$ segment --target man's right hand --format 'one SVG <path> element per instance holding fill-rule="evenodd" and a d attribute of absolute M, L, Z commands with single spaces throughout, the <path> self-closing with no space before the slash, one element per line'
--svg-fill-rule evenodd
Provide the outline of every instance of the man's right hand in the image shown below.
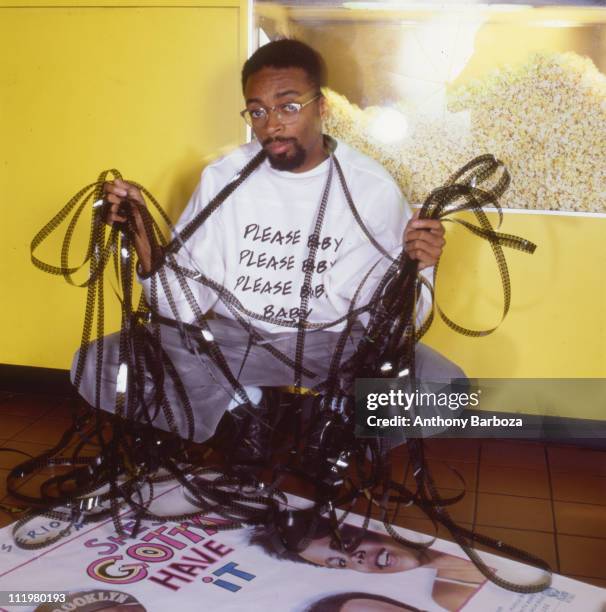
<path fill-rule="evenodd" d="M 141 272 L 145 275 L 151 272 L 153 260 L 153 254 L 157 252 L 159 248 L 155 243 L 151 244 L 145 228 L 142 213 L 146 206 L 140 190 L 133 185 L 120 179 L 104 183 L 104 199 L 110 203 L 106 215 L 105 222 L 111 225 L 115 223 L 127 223 L 127 218 L 124 207 L 129 207 L 134 227 L 131 226 L 134 245 L 138 256 Z"/>
<path fill-rule="evenodd" d="M 110 203 L 105 221 L 109 224 L 126 222 L 126 217 L 121 210 L 122 204 L 129 205 L 128 200 L 137 202 L 145 206 L 142 195 L 139 189 L 131 184 L 119 179 L 113 181 L 105 182 L 103 191 L 105 200 Z M 135 221 L 137 212 L 135 207 L 131 207 Z"/>

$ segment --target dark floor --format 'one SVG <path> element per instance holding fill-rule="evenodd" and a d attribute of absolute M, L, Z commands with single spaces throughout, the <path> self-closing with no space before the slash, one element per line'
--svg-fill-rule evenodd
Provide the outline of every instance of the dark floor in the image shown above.
<path fill-rule="evenodd" d="M 573 446 L 520 441 L 435 439 L 427 441 L 427 453 L 434 476 L 444 497 L 456 495 L 462 487 L 461 480 L 451 468 L 457 469 L 464 481 L 467 493 L 463 499 L 450 509 L 453 518 L 463 525 L 528 551 L 546 560 L 559 573 L 606 588 L 606 452 Z M 36 395 L 0 393 L 0 447 L 8 447 L 36 455 L 53 445 L 71 422 L 69 400 Z M 0 505 L 5 508 L 0 514 L 0 527 L 15 520 L 6 510 L 15 504 L 6 495 L 6 476 L 10 468 L 23 460 L 25 456 L 12 452 L 0 452 Z M 395 522 L 405 527 L 433 534 L 433 525 L 416 507 L 399 507 Z M 401 475 L 411 482 L 412 476 L 408 467 L 406 447 L 402 447 L 395 462 Z M 37 475 L 24 482 L 23 487 L 33 491 L 44 476 Z M 440 532 L 438 536 L 447 538 L 448 534 Z"/>

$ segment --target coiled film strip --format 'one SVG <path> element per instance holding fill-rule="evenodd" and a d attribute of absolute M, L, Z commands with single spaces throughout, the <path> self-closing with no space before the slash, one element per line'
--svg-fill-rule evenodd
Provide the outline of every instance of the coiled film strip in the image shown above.
<path fill-rule="evenodd" d="M 519 549 L 462 528 L 453 521 L 446 508 L 463 497 L 441 498 L 425 460 L 422 439 L 407 441 L 415 470 L 416 491 L 391 478 L 390 456 L 381 439 L 356 439 L 353 434 L 352 382 L 357 377 L 386 377 L 406 369 L 414 379 L 414 346 L 431 325 L 434 308 L 419 329 L 414 325 L 416 300 L 423 282 L 405 252 L 391 262 L 367 305 L 356 305 L 365 277 L 355 293 L 347 313 L 335 321 L 319 325 L 301 319 L 295 323 L 250 312 L 224 287 L 219 286 L 200 271 L 183 266 L 175 256 L 196 231 L 265 160 L 263 151 L 253 158 L 183 230 L 176 234 L 166 214 L 148 191 L 133 181 L 174 236 L 169 243 L 147 207 L 139 207 L 148 239 L 155 245 L 150 300 L 133 306 L 134 252 L 131 239 L 136 202 L 125 202 L 126 225 L 107 228 L 102 186 L 108 178 L 122 178 L 117 170 L 103 172 L 96 182 L 79 191 L 32 240 L 32 261 L 38 268 L 88 289 L 83 331 L 75 377 L 76 387 L 80 384 L 93 330 L 98 340 L 104 336 L 104 277 L 112 267 L 120 289 L 122 320 L 119 361 L 127 366 L 128 385 L 116 398 L 115 416 L 105 416 L 100 409 L 101 368 L 104 342 L 96 342 L 96 409 L 87 421 L 76 422 L 53 449 L 12 469 L 7 480 L 9 492 L 34 510 L 14 525 L 16 544 L 30 548 L 43 547 L 62 537 L 75 521 L 90 522 L 111 516 L 118 534 L 125 535 L 121 514 L 126 506 L 135 516 L 137 526 L 143 519 L 203 520 L 211 512 L 228 520 L 217 529 L 264 524 L 274 529 L 276 545 L 295 552 L 306 548 L 321 517 L 328 518 L 335 547 L 352 552 L 360 541 L 344 543 L 340 530 L 347 515 L 359 503 L 365 504 L 363 531 L 367 529 L 373 509 L 378 509 L 386 530 L 398 541 L 410 547 L 429 547 L 402 539 L 388 519 L 389 504 L 415 503 L 435 524 L 446 527 L 486 578 L 505 588 L 522 593 L 538 592 L 550 585 L 550 577 L 530 585 L 515 584 L 496 575 L 474 551 L 475 541 L 548 571 L 546 563 Z M 254 342 L 258 337 L 251 320 L 261 320 L 296 330 L 297 346 L 294 360 L 271 345 L 268 350 L 293 370 L 295 389 L 301 386 L 306 332 L 311 329 L 328 329 L 345 321 L 325 378 L 314 387 L 312 417 L 303 420 L 300 396 L 295 401 L 295 413 L 299 415 L 292 438 L 287 436 L 271 457 L 285 451 L 287 458 L 275 463 L 262 482 L 258 477 L 265 466 L 223 465 L 224 477 L 209 477 L 213 470 L 201 471 L 186 442 L 178 438 L 170 399 L 164 392 L 163 380 L 171 379 L 187 417 L 189 439 L 192 435 L 194 414 L 184 386 L 160 340 L 159 324 L 168 323 L 180 330 L 185 343 L 187 328 L 209 332 L 206 314 L 200 308 L 186 280 L 200 282 L 213 290 Z M 510 182 L 505 167 L 490 154 L 473 160 L 427 197 L 419 216 L 458 223 L 491 245 L 498 267 L 504 292 L 503 318 L 511 303 L 510 279 L 502 247 L 533 253 L 535 246 L 525 239 L 496 231 L 482 208 L 491 204 L 502 216 L 498 201 Z M 198 511 L 161 517 L 150 510 L 154 483 L 169 477 L 179 482 Z M 297 514 L 307 525 L 304 537 L 293 541 L 288 527 L 293 518 L 279 485 L 285 477 L 299 479 L 315 491 L 313 507 Z M 316 217 L 314 235 L 319 236 L 334 169 L 352 214 L 371 243 L 386 255 L 367 228 L 357 210 L 336 156 L 331 155 L 331 170 Z M 218 343 L 208 333 L 199 348 L 232 385 L 235 395 L 245 401 L 248 396 L 229 367 Z M 50 539 L 29 544 L 18 534 L 38 516 L 53 517 L 69 525 Z M 90 239 L 81 265 L 69 266 L 72 240 L 80 215 L 92 209 Z M 48 479 L 38 497 L 19 495 L 19 483 L 34 472 L 54 466 L 69 466 L 71 471 Z M 58 265 L 47 264 L 35 255 L 38 247 L 67 222 Z M 369 324 L 352 357 L 343 364 L 342 355 L 356 319 L 363 312 L 369 313 Z M 181 321 L 166 273 L 173 274 L 195 317 L 192 324 Z M 453 330 L 469 336 L 483 336 L 495 330 L 470 330 L 454 322 L 436 305 L 438 313 Z M 169 321 L 158 311 L 158 285 L 166 294 L 173 316 Z M 145 371 L 158 382 L 152 403 L 143 394 Z M 155 415 L 162 413 L 173 435 L 151 429 Z M 95 457 L 80 454 L 85 442 L 95 442 L 101 451 Z M 472 211 L 479 225 L 452 217 L 460 211 Z M 86 265 L 89 274 L 81 284 L 74 277 Z M 64 454 L 75 443 L 71 456 Z M 303 286 L 312 281 L 308 273 Z M 313 243 L 309 255 L 314 257 Z"/>

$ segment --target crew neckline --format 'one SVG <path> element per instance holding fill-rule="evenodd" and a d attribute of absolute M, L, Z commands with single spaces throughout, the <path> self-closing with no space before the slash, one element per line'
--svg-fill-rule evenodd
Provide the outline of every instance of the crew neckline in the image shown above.
<path fill-rule="evenodd" d="M 266 168 L 274 175 L 281 178 L 296 179 L 304 179 L 328 173 L 330 161 L 330 155 L 322 162 L 310 170 L 303 172 L 295 172 L 282 170 L 278 170 L 272 167 L 268 159 L 265 160 Z"/>

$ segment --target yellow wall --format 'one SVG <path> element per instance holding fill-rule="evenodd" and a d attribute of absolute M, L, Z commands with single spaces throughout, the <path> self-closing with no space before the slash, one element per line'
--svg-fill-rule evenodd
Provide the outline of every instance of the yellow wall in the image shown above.
<path fill-rule="evenodd" d="M 512 282 L 512 307 L 506 320 L 494 334 L 481 339 L 458 335 L 437 319 L 426 337 L 427 342 L 459 363 L 474 377 L 494 378 L 509 377 L 532 378 L 606 378 L 606 286 L 603 272 L 606 267 L 606 218 L 602 216 L 575 216 L 568 214 L 531 214 L 527 212 L 506 212 L 502 230 L 525 237 L 539 245 L 533 256 L 505 249 Z M 447 245 L 437 280 L 437 299 L 451 319 L 468 328 L 489 328 L 498 323 L 502 309 L 502 293 L 497 266 L 491 251 L 485 242 L 447 224 Z M 584 404 L 569 407 L 569 415 L 587 418 L 603 418 L 602 414 L 588 413 Z"/>
<path fill-rule="evenodd" d="M 236 146 L 246 138 L 238 112 L 242 105 L 238 70 L 247 55 L 247 3 L 243 0 L 179 2 L 179 7 L 169 8 L 153 1 L 138 9 L 133 2 L 95 2 L 96 7 L 85 7 L 86 2 L 54 2 L 27 2 L 29 8 L 19 8 L 20 3 L 0 2 L 0 188 L 4 229 L 0 262 L 2 297 L 0 316 L 0 363 L 61 368 L 68 367 L 80 337 L 85 293 L 32 267 L 28 247 L 33 236 L 79 188 L 94 181 L 102 169 L 116 167 L 127 177 L 140 182 L 153 192 L 175 219 L 195 186 L 205 157 L 225 147 Z M 110 328 L 118 327 L 117 308 L 110 318 Z"/>
<path fill-rule="evenodd" d="M 437 319 L 424 340 L 459 363 L 469 375 L 477 378 L 556 379 L 555 384 L 495 386 L 496 395 L 484 396 L 484 405 L 496 410 L 585 419 L 604 420 L 604 387 L 592 382 L 562 385 L 558 379 L 606 379 L 606 285 L 604 277 L 606 266 L 606 216 L 584 216 L 517 213 L 505 213 L 503 231 L 527 237 L 539 246 L 533 256 L 505 249 L 512 281 L 512 307 L 505 321 L 492 335 L 482 338 L 472 338 L 457 334 Z M 448 227 L 447 246 L 436 285 L 438 301 L 451 319 L 468 328 L 489 328 L 498 322 L 502 307 L 502 293 L 497 266 L 488 245 L 461 230 Z"/>

